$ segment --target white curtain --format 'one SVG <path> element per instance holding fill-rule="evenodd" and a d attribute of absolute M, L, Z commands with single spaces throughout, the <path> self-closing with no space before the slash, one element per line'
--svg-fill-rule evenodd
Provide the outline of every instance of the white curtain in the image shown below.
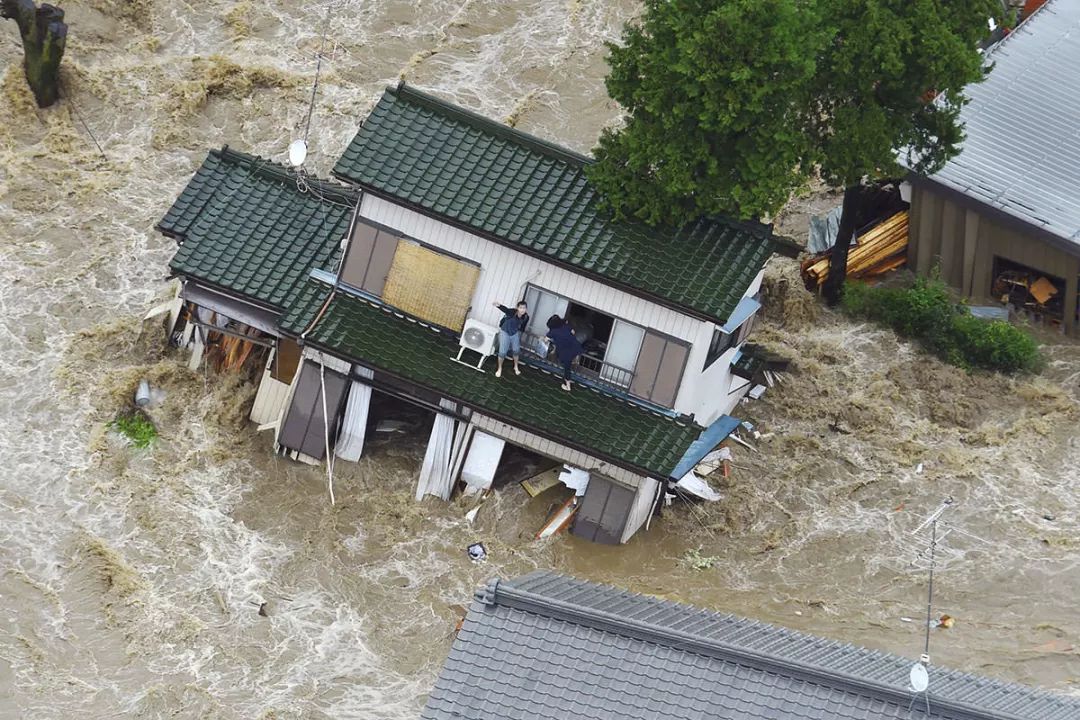
<path fill-rule="evenodd" d="M 611 365 L 605 365 L 602 370 L 602 377 L 617 384 L 624 385 L 630 385 L 631 376 L 615 368 L 619 368 L 634 373 L 644 335 L 644 330 L 636 326 L 616 320 L 605 350 L 604 361 Z"/>
<path fill-rule="evenodd" d="M 448 415 L 437 413 L 422 466 L 416 493 L 417 502 L 427 494 L 435 495 L 445 500 L 449 499 L 453 484 L 451 466 L 456 421 Z"/>
<path fill-rule="evenodd" d="M 547 332 L 547 321 L 553 314 L 564 318 L 568 308 L 568 299 L 534 287 L 529 287 L 526 293 L 526 300 L 530 317 L 530 324 L 529 329 L 533 334 L 543 337 Z"/>
<path fill-rule="evenodd" d="M 352 462 L 358 461 L 363 451 L 372 390 L 370 386 L 357 380 L 353 380 L 339 437 L 336 452 L 337 457 Z"/>
<path fill-rule="evenodd" d="M 491 487 L 504 447 L 505 441 L 499 438 L 477 431 L 474 436 L 460 476 L 467 483 L 466 494 L 474 494 Z"/>

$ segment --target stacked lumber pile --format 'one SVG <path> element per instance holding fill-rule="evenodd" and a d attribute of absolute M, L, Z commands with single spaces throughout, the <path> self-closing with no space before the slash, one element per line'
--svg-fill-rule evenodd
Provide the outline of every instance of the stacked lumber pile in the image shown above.
<path fill-rule="evenodd" d="M 905 210 L 891 216 L 857 238 L 857 244 L 848 251 L 847 278 L 866 279 L 876 277 L 906 264 L 906 254 L 908 243 L 908 223 L 909 213 Z M 804 260 L 801 266 L 802 277 L 808 289 L 813 290 L 820 288 L 828 276 L 831 251 Z"/>

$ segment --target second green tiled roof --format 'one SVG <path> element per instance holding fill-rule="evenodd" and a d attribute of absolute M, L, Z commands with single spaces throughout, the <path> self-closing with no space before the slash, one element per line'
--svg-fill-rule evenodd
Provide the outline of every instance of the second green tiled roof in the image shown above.
<path fill-rule="evenodd" d="M 508 420 L 538 434 L 578 447 L 618 465 L 663 479 L 668 477 L 702 428 L 634 407 L 617 399 L 579 387 L 569 394 L 559 389 L 556 378 L 528 367 L 520 378 L 509 372 L 497 380 L 490 371 L 483 374 L 452 360 L 459 348 L 456 342 L 439 331 L 339 291 L 306 338 L 306 342 L 442 394 L 492 416 Z M 318 313 L 329 292 L 329 288 L 311 280 L 299 295 L 297 303 L 280 322 L 283 330 L 300 334 Z"/>
<path fill-rule="evenodd" d="M 402 85 L 387 89 L 333 170 L 339 177 L 563 263 L 711 319 L 725 321 L 777 245 L 768 226 L 725 219 L 700 220 L 680 229 L 651 228 L 640 223 L 616 222 L 598 209 L 599 197 L 582 172 L 589 159 Z"/>
<path fill-rule="evenodd" d="M 157 227 L 161 231 L 178 239 L 181 245 L 169 265 L 173 273 L 195 278 L 278 309 L 287 308 L 292 291 L 305 281 L 312 268 L 328 268 L 338 253 L 341 239 L 346 236 L 357 194 L 348 187 L 308 178 L 304 186 L 298 186 L 296 175 L 278 164 L 226 148 L 212 151 Z"/>

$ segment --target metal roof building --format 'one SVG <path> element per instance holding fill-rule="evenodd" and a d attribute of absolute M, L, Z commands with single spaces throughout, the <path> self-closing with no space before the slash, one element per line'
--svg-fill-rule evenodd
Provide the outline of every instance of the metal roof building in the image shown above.
<path fill-rule="evenodd" d="M 931 177 L 913 177 L 912 222 L 909 261 L 922 274 L 939 265 L 943 279 L 975 298 L 1010 296 L 1008 303 L 1031 310 L 1070 331 L 1077 325 L 1077 276 L 1080 272 L 1080 1 L 1050 0 L 988 53 L 988 77 L 964 91 L 970 101 L 960 112 L 966 135 L 961 152 Z M 1029 303 L 1030 298 L 996 281 L 1006 272 L 1018 277 L 1026 272 L 1032 283 L 1045 276 L 1056 290 L 1046 302 Z"/>
<path fill-rule="evenodd" d="M 495 580 L 479 590 L 422 714 L 424 720 L 540 720 L 587 718 L 597 720 L 884 720 L 920 718 L 943 720 L 1075 720 L 1080 718 L 1080 700 L 932 666 L 930 670 L 929 714 L 925 696 L 913 694 L 907 683 L 913 660 L 839 643 L 774 626 L 644 596 L 540 570 L 515 580 Z"/>

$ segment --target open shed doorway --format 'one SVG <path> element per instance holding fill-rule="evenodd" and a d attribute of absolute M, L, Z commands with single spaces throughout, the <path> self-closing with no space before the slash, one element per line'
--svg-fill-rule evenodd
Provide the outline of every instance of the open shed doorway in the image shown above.
<path fill-rule="evenodd" d="M 385 456 L 387 467 L 404 464 L 409 468 L 409 483 L 413 482 L 422 461 L 435 419 L 435 411 L 375 389 L 372 393 L 365 437 L 365 455 L 370 452 Z"/>
<path fill-rule="evenodd" d="M 995 255 L 993 262 L 991 292 L 997 301 L 1014 308 L 1017 313 L 1029 315 L 1033 320 L 1046 320 L 1053 324 L 1059 324 L 1065 317 L 1066 283 L 1065 279 Z"/>

